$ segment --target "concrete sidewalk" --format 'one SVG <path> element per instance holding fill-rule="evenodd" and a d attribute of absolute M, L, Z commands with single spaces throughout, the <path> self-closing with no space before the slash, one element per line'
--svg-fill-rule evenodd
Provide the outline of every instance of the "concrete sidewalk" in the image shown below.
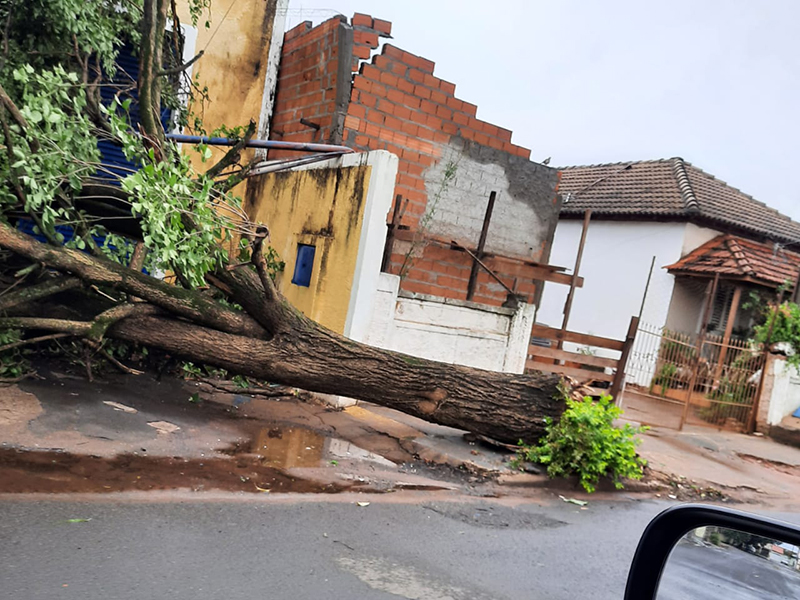
<path fill-rule="evenodd" d="M 159 382 L 149 374 L 136 377 L 113 375 L 91 384 L 78 376 L 48 371 L 46 378 L 0 389 L 0 467 L 15 468 L 20 479 L 23 469 L 18 450 L 49 450 L 76 462 L 63 477 L 79 475 L 88 481 L 97 464 L 73 458 L 79 456 L 105 460 L 104 473 L 112 469 L 109 462 L 125 456 L 130 477 L 118 484 L 124 486 L 137 477 L 146 478 L 136 489 L 168 489 L 177 464 L 179 473 L 196 473 L 195 485 L 254 491 L 250 477 L 272 477 L 284 481 L 273 470 L 324 485 L 356 484 L 384 491 L 404 487 L 419 489 L 459 489 L 475 495 L 533 494 L 545 488 L 577 493 L 575 483 L 551 481 L 544 476 L 511 470 L 512 450 L 465 439 L 463 431 L 436 425 L 384 407 L 363 402 L 342 411 L 294 397 L 256 398 L 244 393 L 221 393 L 204 384 L 166 378 Z M 642 436 L 641 454 L 648 460 L 651 471 L 647 481 L 628 487 L 641 493 L 668 495 L 671 487 L 688 490 L 713 487 L 733 499 L 761 502 L 792 500 L 800 491 L 800 449 L 778 444 L 768 439 L 690 426 L 682 432 L 655 428 Z M 218 470 L 223 483 L 203 479 L 202 474 L 214 469 Z M 241 472 L 226 471 L 225 461 L 237 463 Z M 27 467 L 42 471 L 41 463 Z M 158 481 L 148 471 L 159 472 Z"/>

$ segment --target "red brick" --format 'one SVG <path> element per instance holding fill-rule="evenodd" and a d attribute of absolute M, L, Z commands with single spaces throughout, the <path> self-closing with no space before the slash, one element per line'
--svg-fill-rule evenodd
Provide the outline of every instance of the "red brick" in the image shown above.
<path fill-rule="evenodd" d="M 449 96 L 454 96 L 456 88 L 455 84 L 444 80 L 440 80 L 439 89 L 444 93 Z"/>
<path fill-rule="evenodd" d="M 376 106 L 377 98 L 373 95 L 367 93 L 363 91 L 359 93 L 359 102 L 365 106 L 372 107 Z"/>
<path fill-rule="evenodd" d="M 444 106 L 438 106 L 435 112 L 435 114 L 445 120 L 449 120 L 453 119 L 454 114 L 452 110 Z"/>
<path fill-rule="evenodd" d="M 379 41 L 377 33 L 368 32 L 360 30 L 354 30 L 354 42 L 357 44 L 364 44 L 368 46 L 373 49 L 378 47 Z"/>
<path fill-rule="evenodd" d="M 444 125 L 443 121 L 438 117 L 432 115 L 428 115 L 426 119 L 426 126 L 434 130 L 440 130 Z"/>
<path fill-rule="evenodd" d="M 435 77 L 431 73 L 426 73 L 423 79 L 423 83 L 427 86 L 438 89 L 439 87 L 440 79 Z"/>
<path fill-rule="evenodd" d="M 393 116 L 389 115 L 385 117 L 384 124 L 387 127 L 394 130 L 400 130 L 404 123 L 404 122 Z"/>
<path fill-rule="evenodd" d="M 405 97 L 403 93 L 396 89 L 392 89 L 388 91 L 386 97 L 391 101 L 400 104 L 404 104 Z"/>
<path fill-rule="evenodd" d="M 436 114 L 437 108 L 436 104 L 430 100 L 422 99 L 420 103 L 420 107 L 423 112 L 430 114 Z"/>
<path fill-rule="evenodd" d="M 448 97 L 446 101 L 446 105 L 450 108 L 456 111 L 462 111 L 463 103 L 462 101 L 454 97 Z"/>
<path fill-rule="evenodd" d="M 477 106 L 468 102 L 462 101 L 462 105 L 461 110 L 469 115 L 473 117 L 476 115 L 477 110 Z"/>
<path fill-rule="evenodd" d="M 402 119 L 407 120 L 411 119 L 412 110 L 407 107 L 402 105 L 394 105 L 393 112 L 397 117 Z"/>
<path fill-rule="evenodd" d="M 367 117 L 367 121 L 381 125 L 385 123 L 385 115 L 378 111 L 373 110 L 368 113 Z"/>
<path fill-rule="evenodd" d="M 425 99 L 431 99 L 431 90 L 423 86 L 415 85 L 414 90 L 414 94 L 419 97 Z"/>
<path fill-rule="evenodd" d="M 357 118 L 362 119 L 367 115 L 367 110 L 365 106 L 361 104 L 351 104 L 347 111 L 347 114 L 352 115 Z"/>
<path fill-rule="evenodd" d="M 353 55 L 357 58 L 366 60 L 370 58 L 371 54 L 371 50 L 369 47 L 360 45 L 353 45 Z"/>
<path fill-rule="evenodd" d="M 431 90 L 431 97 L 432 101 L 442 105 L 446 105 L 447 96 L 439 90 Z"/>
<path fill-rule="evenodd" d="M 380 81 L 381 70 L 376 66 L 371 64 L 363 63 L 361 67 L 359 75 L 367 78 L 373 81 Z"/>
<path fill-rule="evenodd" d="M 498 132 L 496 136 L 505 142 L 511 142 L 512 133 L 511 131 L 500 127 L 496 127 Z"/>
<path fill-rule="evenodd" d="M 421 57 L 417 57 L 418 59 L 417 64 L 418 68 L 424 71 L 432 74 L 434 72 L 435 64 L 434 62 L 427 59 Z"/>
<path fill-rule="evenodd" d="M 414 84 L 406 79 L 402 78 L 398 78 L 397 88 L 406 93 L 413 93 L 414 89 Z"/>
<path fill-rule="evenodd" d="M 386 72 L 381 72 L 379 78 L 380 82 L 392 87 L 397 87 L 398 81 L 398 77 L 392 73 Z"/>
<path fill-rule="evenodd" d="M 419 130 L 418 126 L 411 122 L 406 121 L 401 124 L 400 130 L 405 134 L 412 137 L 415 137 L 419 135 Z"/>
<path fill-rule="evenodd" d="M 380 98 L 381 97 L 387 97 L 387 90 L 386 86 L 375 82 L 371 82 L 370 92 L 376 96 Z"/>
<path fill-rule="evenodd" d="M 371 82 L 363 76 L 357 75 L 354 80 L 353 87 L 358 90 L 371 91 Z"/>
<path fill-rule="evenodd" d="M 350 23 L 354 26 L 362 26 L 372 28 L 373 26 L 373 18 L 369 15 L 361 13 L 355 13 Z"/>
<path fill-rule="evenodd" d="M 441 128 L 444 133 L 450 135 L 457 135 L 459 129 L 454 123 L 450 122 L 444 122 Z"/>
<path fill-rule="evenodd" d="M 391 35 L 392 23 L 388 21 L 379 19 L 373 19 L 373 23 L 372 27 L 379 32 L 388 36 Z"/>
<path fill-rule="evenodd" d="M 412 68 L 408 70 L 408 77 L 415 82 L 420 83 L 424 83 L 425 73 L 418 69 Z"/>
<path fill-rule="evenodd" d="M 368 147 L 371 139 L 366 136 L 362 135 L 356 135 L 355 139 L 355 143 L 357 146 Z"/>
<path fill-rule="evenodd" d="M 456 112 L 453 116 L 453 121 L 458 124 L 465 126 L 469 126 L 469 118 L 465 113 Z"/>

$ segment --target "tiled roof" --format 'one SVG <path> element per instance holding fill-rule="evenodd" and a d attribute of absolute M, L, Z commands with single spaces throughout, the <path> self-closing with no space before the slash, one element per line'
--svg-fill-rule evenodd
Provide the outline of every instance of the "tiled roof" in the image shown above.
<path fill-rule="evenodd" d="M 614 218 L 673 219 L 694 221 L 700 224 L 781 241 L 800 241 L 800 224 L 680 158 L 560 168 L 561 176 L 559 192 L 565 200 L 560 213 L 565 216 L 579 216 L 590 208 L 595 215 Z"/>
<path fill-rule="evenodd" d="M 675 263 L 665 267 L 671 274 L 700 275 L 712 276 L 718 272 L 722 278 L 748 279 L 769 287 L 776 287 L 787 281 L 795 282 L 800 266 L 800 254 L 783 249 L 778 244 L 756 242 L 743 238 L 725 234 L 716 237 L 695 249 Z"/>

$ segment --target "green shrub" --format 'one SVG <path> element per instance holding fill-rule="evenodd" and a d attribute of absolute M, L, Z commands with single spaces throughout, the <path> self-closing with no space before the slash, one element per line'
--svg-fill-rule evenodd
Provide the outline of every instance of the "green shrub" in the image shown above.
<path fill-rule="evenodd" d="M 640 441 L 635 435 L 649 429 L 645 427 L 636 428 L 626 424 L 619 429 L 611 423 L 622 414 L 622 410 L 614 405 L 610 396 L 603 396 L 598 402 L 586 397 L 580 401 L 566 398 L 567 408 L 558 422 L 546 418 L 546 434 L 536 446 L 526 446 L 520 442 L 517 461 L 523 460 L 547 465 L 547 472 L 550 477 L 577 475 L 581 484 L 587 492 L 593 493 L 600 477 L 607 476 L 612 478 L 617 489 L 623 489 L 622 478 L 641 479 L 646 461 L 636 453 L 636 447 Z"/>

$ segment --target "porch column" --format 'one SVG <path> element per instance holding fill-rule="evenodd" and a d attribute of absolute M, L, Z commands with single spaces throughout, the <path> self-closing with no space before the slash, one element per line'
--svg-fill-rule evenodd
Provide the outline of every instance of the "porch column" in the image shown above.
<path fill-rule="evenodd" d="M 738 311 L 742 290 L 741 286 L 737 285 L 734 291 L 724 333 L 717 366 L 714 379 L 718 381 L 721 375 L 728 348 L 734 322 Z"/>

